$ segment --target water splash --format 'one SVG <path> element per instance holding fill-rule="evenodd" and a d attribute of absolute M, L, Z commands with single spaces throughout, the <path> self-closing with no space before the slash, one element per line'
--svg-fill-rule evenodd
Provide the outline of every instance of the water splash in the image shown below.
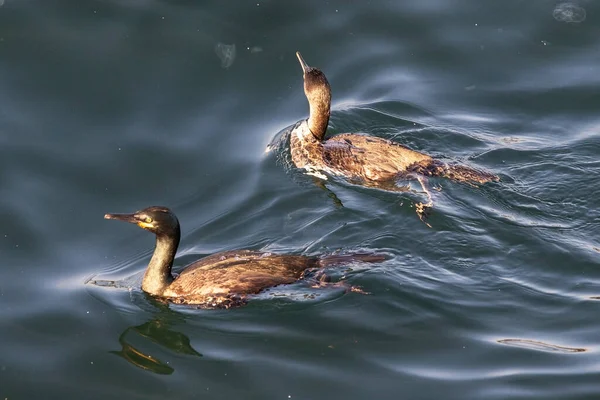
<path fill-rule="evenodd" d="M 586 16 L 586 12 L 585 9 L 573 3 L 565 2 L 557 4 L 553 12 L 553 16 L 557 21 L 569 23 L 579 23 L 585 20 Z"/>

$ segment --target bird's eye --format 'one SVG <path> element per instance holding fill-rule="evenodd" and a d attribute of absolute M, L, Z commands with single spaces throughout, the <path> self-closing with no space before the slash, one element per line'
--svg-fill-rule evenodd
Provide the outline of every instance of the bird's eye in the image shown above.
<path fill-rule="evenodd" d="M 151 217 L 142 215 L 140 216 L 138 216 L 137 219 L 141 222 L 149 224 L 153 222 L 153 219 Z"/>

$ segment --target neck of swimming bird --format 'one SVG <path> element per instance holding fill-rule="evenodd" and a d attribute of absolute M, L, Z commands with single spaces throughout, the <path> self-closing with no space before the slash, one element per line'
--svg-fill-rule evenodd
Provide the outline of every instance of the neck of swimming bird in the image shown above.
<path fill-rule="evenodd" d="M 161 295 L 174 280 L 171 271 L 173 263 L 179 242 L 179 232 L 177 235 L 171 236 L 161 235 L 157 235 L 155 250 L 145 273 L 142 284 L 142 290 L 153 295 Z"/>
<path fill-rule="evenodd" d="M 325 102 L 314 103 L 310 103 L 310 115 L 308 121 L 308 126 L 310 130 L 313 134 L 318 140 L 323 140 L 327 129 L 328 123 L 330 116 L 330 105 Z"/>

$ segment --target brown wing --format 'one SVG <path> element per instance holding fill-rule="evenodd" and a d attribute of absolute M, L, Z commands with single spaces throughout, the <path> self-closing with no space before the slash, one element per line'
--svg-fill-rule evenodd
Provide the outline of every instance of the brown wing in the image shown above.
<path fill-rule="evenodd" d="M 364 179 L 376 181 L 393 179 L 400 172 L 404 171 L 413 163 L 431 159 L 429 156 L 409 149 L 399 144 L 381 138 L 352 134 L 342 134 L 332 137 L 323 143 L 323 161 L 329 168 L 353 174 Z"/>
<path fill-rule="evenodd" d="M 188 266 L 170 286 L 164 296 L 171 297 L 185 296 L 191 298 L 195 296 L 201 297 L 205 296 L 235 294 L 241 295 L 257 293 L 268 287 L 294 282 L 300 278 L 306 269 L 318 267 L 316 259 L 303 256 L 280 255 L 244 250 L 219 253 L 206 257 Z"/>

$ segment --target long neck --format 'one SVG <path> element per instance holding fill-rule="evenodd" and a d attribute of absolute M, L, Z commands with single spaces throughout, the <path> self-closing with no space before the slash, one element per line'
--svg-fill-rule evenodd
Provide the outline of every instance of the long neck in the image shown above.
<path fill-rule="evenodd" d="M 163 291 L 174 281 L 171 271 L 180 238 L 180 233 L 178 228 L 176 234 L 171 236 L 163 235 L 157 235 L 155 250 L 145 273 L 142 284 L 142 290 L 153 295 L 162 295 Z"/>
<path fill-rule="evenodd" d="M 330 116 L 330 100 L 326 99 L 318 99 L 321 101 L 315 101 L 309 102 L 310 110 L 310 115 L 308 121 L 308 126 L 310 130 L 313 134 L 319 140 L 323 140 L 327 129 L 328 123 Z"/>

